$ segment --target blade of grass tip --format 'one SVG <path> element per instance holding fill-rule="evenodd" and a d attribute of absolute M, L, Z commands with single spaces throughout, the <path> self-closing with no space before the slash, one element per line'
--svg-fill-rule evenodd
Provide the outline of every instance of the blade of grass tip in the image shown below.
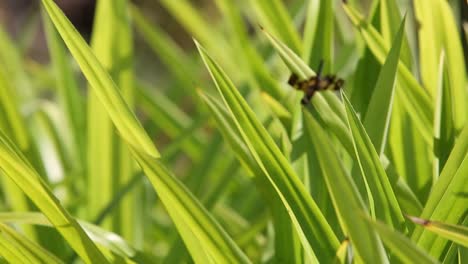
<path fill-rule="evenodd" d="M 368 218 L 364 219 L 378 232 L 385 245 L 390 249 L 392 254 L 396 255 L 400 260 L 406 263 L 439 263 L 429 255 L 423 249 L 419 247 L 413 242 L 405 236 L 397 231 L 379 221 L 374 221 Z"/>
<path fill-rule="evenodd" d="M 109 115 L 114 122 L 121 136 L 134 147 L 142 150 L 155 157 L 159 157 L 159 153 L 146 133 L 124 100 L 118 89 L 104 68 L 99 62 L 86 43 L 63 13 L 52 0 L 41 0 L 55 26 L 80 66 L 84 74 L 90 83 L 93 90 L 103 104 Z"/>
<path fill-rule="evenodd" d="M 174 177 L 160 161 L 144 153 L 137 152 L 139 150 L 132 149 L 135 158 L 140 165 L 154 187 L 157 191 L 160 198 L 176 226 L 186 246 L 196 263 L 251 263 L 244 254 L 210 214 L 190 192 L 186 189 L 184 185 Z"/>
<path fill-rule="evenodd" d="M 353 180 L 350 175 L 343 166 L 328 137 L 323 129 L 309 112 L 304 111 L 304 125 L 313 146 L 313 150 L 319 158 L 320 169 L 323 171 L 326 185 L 332 199 L 333 204 L 338 215 L 342 228 L 348 235 L 352 245 L 360 259 L 365 263 L 389 263 L 382 243 L 377 235 L 370 227 L 367 223 L 358 220 L 361 216 L 361 214 L 368 215 L 366 207 Z"/>
<path fill-rule="evenodd" d="M 293 222 L 305 248 L 312 247 L 318 259 L 327 260 L 332 259 L 339 244 L 337 239 L 330 227 L 326 222 L 318 207 L 310 196 L 286 159 L 245 101 L 221 68 L 212 60 L 201 45 L 196 41 L 201 56 L 205 63 L 223 99 L 226 106 L 232 115 L 236 125 L 243 139 L 255 161 L 280 199 L 281 199 Z"/>
<path fill-rule="evenodd" d="M 349 239 L 346 238 L 341 244 L 336 253 L 336 255 L 334 263 L 338 264 L 339 263 L 343 264 L 348 263 L 349 263 L 348 258 L 349 250 L 350 246 L 349 243 Z"/>
<path fill-rule="evenodd" d="M 347 93 L 356 111 L 360 114 L 362 119 L 364 120 L 368 105 L 379 74 L 381 70 L 381 65 L 366 45 L 359 40 L 355 35 L 356 41 L 360 41 L 359 45 L 362 45 L 364 49 L 354 73 L 351 91 Z M 373 1 L 369 11 L 368 20 L 370 24 L 379 29 L 380 19 L 379 8 L 381 1 Z M 344 10 L 343 13 L 347 23 L 349 19 L 345 17 Z"/>
<path fill-rule="evenodd" d="M 458 139 L 443 169 L 439 178 L 433 187 L 420 217 L 424 219 L 435 219 L 442 222 L 453 224 L 461 222 L 466 213 L 466 193 L 468 193 L 467 175 L 468 173 L 468 126 L 465 126 Z M 412 235 L 412 239 L 417 242 L 420 246 L 428 250 L 431 255 L 440 257 L 448 241 L 422 228 L 418 228 Z"/>
<path fill-rule="evenodd" d="M 309 5 L 305 31 L 304 32 L 304 46 L 303 57 L 309 66 L 316 66 L 323 60 L 324 65 L 323 72 L 325 73 L 329 73 L 333 72 L 334 54 L 334 15 L 335 1 L 324 1 L 310 0 Z M 314 19 L 314 13 L 318 12 L 317 17 Z"/>
<path fill-rule="evenodd" d="M 408 111 L 407 111 L 415 123 L 419 128 L 421 135 L 426 141 L 428 143 L 432 143 L 432 136 L 429 131 L 432 123 L 433 106 L 431 100 L 431 96 L 420 86 L 415 78 L 403 63 L 398 63 L 398 81 L 404 89 L 396 89 L 397 96 L 401 99 Z M 353 23 L 360 31 L 367 45 L 379 62 L 383 65 L 389 49 L 383 38 L 373 26 L 367 23 L 355 9 L 348 5 L 344 4 L 343 6 L 346 12 Z"/>
<path fill-rule="evenodd" d="M 4 236 L 14 244 L 20 247 L 22 247 L 23 251 L 29 252 L 33 256 L 34 256 L 39 263 L 49 263 L 53 264 L 56 263 L 58 264 L 63 262 L 55 256 L 40 246 L 31 241 L 26 237 L 17 232 L 12 228 L 4 224 L 0 224 L 0 229 L 3 236 Z"/>
<path fill-rule="evenodd" d="M 465 247 L 468 247 L 468 227 L 459 225 L 448 224 L 436 221 L 432 221 L 419 218 L 410 216 L 407 217 L 416 224 L 423 226 L 425 229 L 430 231 L 440 236 L 455 242 Z"/>
<path fill-rule="evenodd" d="M 374 89 L 368 106 L 363 124 L 369 137 L 374 145 L 379 156 L 384 153 L 390 118 L 394 95 L 397 68 L 400 55 L 405 25 L 406 17 L 404 17 L 400 25 L 400 27 L 394 39 L 393 44 L 383 65 Z"/>
<path fill-rule="evenodd" d="M 31 166 L 24 156 L 20 152 L 1 132 L 0 135 L 0 166 L 8 177 L 16 183 L 23 191 L 47 217 L 53 224 L 57 230 L 86 263 L 108 263 L 107 259 L 101 253 L 93 242 L 89 238 L 78 224 L 60 204 L 38 174 Z"/>
<path fill-rule="evenodd" d="M 393 0 L 385 0 L 380 2 L 380 26 L 383 37 L 386 43 L 391 44 L 393 39 L 397 36 L 399 29 L 399 24 L 402 19 L 397 1 Z M 401 48 L 401 53 L 400 57 L 402 62 L 410 69 L 412 68 L 412 58 L 411 51 L 409 47 L 409 43 L 405 33 L 403 34 Z"/>
<path fill-rule="evenodd" d="M 448 80 L 449 77 L 447 71 L 448 71 L 445 61 L 445 53 L 442 52 L 440 57 L 437 94 L 436 95 L 434 122 L 434 141 L 433 178 L 434 182 L 438 179 L 439 175 L 447 160 L 453 148 L 455 141 L 455 137 L 456 131 L 454 121 L 454 113 L 453 102 L 454 98 L 451 92 L 451 84 Z"/>

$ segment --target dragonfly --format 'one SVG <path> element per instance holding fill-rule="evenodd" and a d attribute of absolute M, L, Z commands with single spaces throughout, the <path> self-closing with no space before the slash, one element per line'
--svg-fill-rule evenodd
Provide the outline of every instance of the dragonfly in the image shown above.
<path fill-rule="evenodd" d="M 296 73 L 292 73 L 288 80 L 288 84 L 294 88 L 300 90 L 304 92 L 304 96 L 301 100 L 302 105 L 307 105 L 311 100 L 313 96 L 317 91 L 330 90 L 340 90 L 344 84 L 344 80 L 336 77 L 336 75 L 328 75 L 322 76 L 323 60 L 321 60 L 318 69 L 317 74 L 305 80 L 301 80 Z"/>

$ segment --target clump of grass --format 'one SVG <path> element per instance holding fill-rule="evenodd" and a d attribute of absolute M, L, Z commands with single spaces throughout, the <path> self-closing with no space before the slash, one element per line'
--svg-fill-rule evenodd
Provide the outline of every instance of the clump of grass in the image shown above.
<path fill-rule="evenodd" d="M 187 0 L 161 0 L 161 4 L 194 39 L 194 50 L 183 50 L 168 32 L 149 21 L 139 9 L 125 0 L 98 0 L 92 42 L 87 44 L 52 0 L 42 0 L 42 15 L 51 59 L 49 65 L 25 62 L 23 54 L 4 31 L 0 31 L 0 165 L 1 171 L 0 262 L 19 263 L 111 263 L 120 261 L 142 263 L 352 263 L 462 263 L 468 244 L 466 192 L 468 171 L 467 80 L 462 44 L 454 14 L 458 10 L 442 0 L 414 1 L 414 10 L 391 0 L 371 1 L 368 17 L 364 17 L 359 1 L 291 1 L 290 9 L 280 0 L 238 3 L 232 0 L 212 0 L 221 15 L 218 22 L 210 21 Z M 158 58 L 163 66 L 156 75 L 163 87 L 155 87 L 134 70 L 136 54 L 148 57 L 142 63 Z M 154 59 L 133 46 L 134 29 L 154 53 Z M 79 81 L 78 73 L 83 74 L 87 82 Z M 43 98 L 44 91 L 54 96 Z"/>

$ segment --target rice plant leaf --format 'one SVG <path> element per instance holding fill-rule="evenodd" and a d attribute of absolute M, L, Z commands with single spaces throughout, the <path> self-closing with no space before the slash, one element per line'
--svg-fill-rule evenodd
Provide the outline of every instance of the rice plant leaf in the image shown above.
<path fill-rule="evenodd" d="M 4 224 L 0 224 L 0 235 L 4 237 L 12 243 L 21 248 L 19 251 L 27 252 L 36 259 L 39 263 L 49 263 L 53 264 L 57 263 L 58 264 L 63 262 L 55 256 L 40 246 L 31 241 L 23 235 L 17 232 L 12 228 Z"/>
<path fill-rule="evenodd" d="M 134 157 L 140 165 L 154 187 L 157 191 L 160 198 L 176 226 L 190 253 L 196 263 L 251 263 L 244 254 L 211 215 L 201 204 L 167 169 L 160 161 L 146 154 L 132 150 Z"/>
<path fill-rule="evenodd" d="M 390 119 L 391 111 L 393 103 L 394 94 L 396 79 L 396 74 L 400 53 L 405 25 L 406 16 L 401 23 L 397 34 L 393 42 L 393 44 L 383 65 L 374 89 L 368 106 L 363 124 L 369 137 L 374 145 L 378 155 L 382 155 L 385 149 L 386 141 Z"/>
<path fill-rule="evenodd" d="M 368 218 L 363 221 L 367 221 L 379 234 L 382 240 L 385 244 L 391 251 L 395 255 L 404 263 L 437 263 L 439 262 L 429 255 L 423 249 L 419 247 L 407 237 L 395 230 L 390 227 L 379 221 L 374 221 Z"/>
<path fill-rule="evenodd" d="M 0 166 L 7 176 L 19 186 L 23 191 L 47 217 L 57 230 L 77 253 L 86 263 L 109 263 L 106 259 L 89 238 L 84 231 L 79 225 L 60 204 L 58 200 L 53 195 L 51 191 L 46 185 L 42 179 L 16 147 L 12 144 L 10 140 L 0 133 Z"/>
<path fill-rule="evenodd" d="M 294 26 L 293 21 L 289 15 L 282 1 L 278 0 L 259 0 L 250 2 L 253 6 L 260 23 L 266 27 L 274 31 L 275 35 L 279 36 L 281 40 L 289 46 L 293 50 L 298 54 L 302 54 L 302 45 L 298 34 Z"/>
<path fill-rule="evenodd" d="M 432 136 L 430 133 L 430 129 L 432 122 L 433 107 L 430 95 L 420 86 L 415 78 L 410 71 L 403 63 L 398 63 L 398 79 L 404 89 L 397 89 L 396 94 L 403 102 L 414 122 L 418 127 L 422 137 L 429 143 L 432 141 Z M 359 30 L 367 45 L 379 62 L 383 64 L 388 54 L 389 49 L 383 38 L 374 27 L 365 21 L 362 17 L 352 6 L 344 4 L 344 8 L 353 23 Z"/>
<path fill-rule="evenodd" d="M 272 188 L 276 191 L 276 195 L 280 198 L 299 234 L 304 247 L 307 248 L 311 246 L 317 258 L 323 260 L 332 259 L 339 245 L 338 240 L 325 220 L 319 209 L 304 187 L 288 162 L 265 129 L 257 119 L 252 111 L 230 80 L 219 66 L 215 63 L 201 46 L 197 43 L 200 53 L 220 93 L 227 108 L 233 117 L 234 121 L 243 141 L 248 148 L 255 161 L 267 178 Z"/>
<path fill-rule="evenodd" d="M 353 180 L 350 175 L 345 169 L 328 137 L 318 123 L 309 112 L 304 111 L 304 125 L 308 136 L 313 144 L 313 149 L 317 156 L 327 158 L 319 158 L 320 168 L 323 172 L 327 188 L 330 194 L 334 206 L 339 218 L 342 227 L 345 233 L 349 236 L 351 243 L 360 259 L 365 263 L 389 263 L 382 243 L 376 233 L 367 223 L 358 220 L 362 214 L 368 215 L 366 207 Z"/>
<path fill-rule="evenodd" d="M 426 219 L 432 219 L 449 224 L 456 224 L 462 221 L 466 213 L 467 208 L 466 195 L 468 192 L 468 161 L 468 126 L 465 126 L 458 139 L 441 173 L 439 178 L 434 185 L 422 212 L 419 218 Z M 412 235 L 412 240 L 417 242 L 417 244 L 426 249 L 432 256 L 440 257 L 447 243 L 446 239 L 439 237 L 435 234 L 423 228 L 418 228 Z"/>
<path fill-rule="evenodd" d="M 468 247 L 468 229 L 466 226 L 449 224 L 444 223 L 436 221 L 432 221 L 414 217 L 409 216 L 409 219 L 415 223 L 424 227 L 425 229 L 435 233 L 445 238 L 455 242 L 465 247 Z"/>
<path fill-rule="evenodd" d="M 43 0 L 42 2 L 46 10 L 65 43 L 77 61 L 92 87 L 95 93 L 103 104 L 119 132 L 122 137 L 132 144 L 133 147 L 143 150 L 155 157 L 159 157 L 159 153 L 131 110 L 129 108 L 115 84 L 86 43 L 63 13 L 52 0 Z"/>

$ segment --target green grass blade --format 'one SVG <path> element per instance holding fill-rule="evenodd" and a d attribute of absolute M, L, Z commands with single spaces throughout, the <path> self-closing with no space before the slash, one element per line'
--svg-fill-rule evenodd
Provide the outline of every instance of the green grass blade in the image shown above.
<path fill-rule="evenodd" d="M 310 0 L 307 12 L 306 25 L 304 31 L 304 46 L 303 57 L 309 66 L 313 67 L 317 67 L 322 59 L 324 64 L 323 69 L 324 73 L 333 73 L 334 55 L 334 17 L 335 1 L 324 1 Z"/>
<path fill-rule="evenodd" d="M 363 124 L 366 129 L 368 135 L 375 147 L 379 156 L 383 154 L 385 147 L 393 101 L 396 78 L 396 73 L 400 54 L 405 24 L 405 18 L 401 23 L 401 24 L 388 55 L 383 65 L 374 89 L 368 106 Z"/>
<path fill-rule="evenodd" d="M 381 70 L 381 65 L 370 50 L 365 44 L 363 53 L 359 61 L 356 69 L 353 75 L 352 87 L 350 92 L 347 92 L 351 102 L 357 112 L 361 114 L 362 119 L 365 120 L 365 117 L 370 99 L 373 93 L 377 79 Z M 380 17 L 379 8 L 381 1 L 373 1 L 373 4 L 370 8 L 368 19 L 369 23 L 377 29 L 380 25 Z"/>
<path fill-rule="evenodd" d="M 136 148 L 144 151 L 157 158 L 159 155 L 151 140 L 145 132 L 128 106 L 125 102 L 121 94 L 113 81 L 85 42 L 62 12 L 52 0 L 43 0 L 42 2 L 57 29 L 80 66 L 84 74 L 87 78 L 96 94 L 103 104 L 112 120 L 115 124 L 121 136 Z"/>
<path fill-rule="evenodd" d="M 434 166 L 433 177 L 435 181 L 438 178 L 442 169 L 443 169 L 448 158 L 453 148 L 456 138 L 454 110 L 454 97 L 451 93 L 452 89 L 450 88 L 451 84 L 448 80 L 449 76 L 448 76 L 444 52 L 440 57 L 438 78 L 439 78 L 436 97 L 434 120 L 434 158 L 433 162 Z"/>
<path fill-rule="evenodd" d="M 107 103 L 103 101 L 96 89 L 92 89 L 88 98 L 88 162 L 89 210 L 90 216 L 94 218 L 103 208 L 108 201 L 112 200 L 118 188 L 126 184 L 132 177 L 136 168 L 127 147 L 117 134 L 110 116 L 106 111 Z M 134 104 L 133 51 L 132 31 L 128 11 L 128 0 L 102 0 L 97 3 L 91 46 L 93 52 L 100 63 L 109 74 L 129 108 L 129 118 Z M 103 223 L 106 228 L 121 234 L 130 241 L 143 243 L 135 240 L 141 236 L 143 231 L 140 227 L 142 223 L 138 205 L 141 198 L 138 192 L 133 192 L 122 200 L 116 211 Z M 129 132 L 120 131 L 123 137 Z M 152 144 L 146 140 L 144 144 Z M 143 138 L 146 134 L 139 134 Z M 116 124 L 118 130 L 119 124 Z"/>
<path fill-rule="evenodd" d="M 350 175 L 339 161 L 340 159 L 336 152 L 328 137 L 318 123 L 309 112 L 304 111 L 304 125 L 310 139 L 313 144 L 313 149 L 317 156 L 327 158 L 319 158 L 320 168 L 323 172 L 327 188 L 331 196 L 333 204 L 338 215 L 344 232 L 348 235 L 356 253 L 364 263 L 388 263 L 388 261 L 382 243 L 376 233 L 370 227 L 367 223 L 358 220 L 362 214 L 368 215 L 366 207 L 353 180 Z"/>
<path fill-rule="evenodd" d="M 161 60 L 177 81 L 180 87 L 184 89 L 185 92 L 193 96 L 193 98 L 198 98 L 191 86 L 194 86 L 193 82 L 196 78 L 196 72 L 192 71 L 196 67 L 184 52 L 170 36 L 155 25 L 153 25 L 147 20 L 136 6 L 132 5 L 131 10 L 132 17 L 136 28 L 140 34 L 153 51 Z"/>
<path fill-rule="evenodd" d="M 398 33 L 400 27 L 399 26 L 402 19 L 398 5 L 397 0 L 385 0 L 380 2 L 380 28 L 384 39 L 386 43 L 391 44 L 393 39 L 395 39 Z M 406 37 L 406 34 L 403 33 L 401 48 L 401 53 L 400 57 L 402 62 L 410 69 L 412 68 L 412 58 L 411 51 L 409 47 L 409 43 Z"/>
<path fill-rule="evenodd" d="M 468 229 L 466 226 L 449 224 L 444 223 L 436 221 L 425 220 L 420 218 L 414 217 L 409 217 L 413 222 L 422 226 L 426 229 L 439 235 L 445 238 L 455 242 L 465 247 L 468 247 Z"/>
<path fill-rule="evenodd" d="M 250 262 L 231 239 L 202 205 L 198 201 L 164 166 L 160 161 L 144 153 L 133 151 L 134 156 L 153 185 L 158 192 L 159 197 L 167 209 L 179 232 L 193 258 L 196 263 L 250 263 Z"/>
<path fill-rule="evenodd" d="M 422 82 L 431 94 L 435 95 L 437 88 L 438 61 L 442 46 L 442 42 L 440 38 L 441 28 L 441 24 L 434 18 L 437 6 L 436 1 L 430 1 L 416 0 L 414 4 L 415 15 L 420 26 L 418 31 L 419 49 L 419 62 Z"/>
<path fill-rule="evenodd" d="M 399 63 L 398 68 L 398 79 L 404 89 L 396 89 L 396 95 L 404 101 L 404 105 L 407 109 L 414 122 L 418 127 L 422 137 L 429 143 L 432 141 L 432 136 L 430 132 L 430 128 L 432 123 L 433 106 L 431 102 L 431 98 L 427 92 L 420 86 L 415 78 L 403 63 Z M 345 4 L 344 6 L 345 10 L 353 23 L 360 31 L 367 45 L 377 59 L 382 64 L 387 56 L 389 49 L 383 38 L 372 25 L 368 24 L 357 11 L 350 6 Z"/>
<path fill-rule="evenodd" d="M 257 119 L 252 111 L 230 80 L 220 68 L 209 56 L 201 46 L 197 44 L 201 55 L 221 95 L 226 106 L 232 115 L 236 125 L 245 143 L 254 159 L 270 183 L 272 188 L 276 191 L 276 195 L 281 199 L 293 222 L 305 248 L 312 247 L 318 259 L 327 260 L 332 259 L 339 244 L 329 225 L 326 223 L 324 218 L 316 204 L 307 192 L 285 157 L 280 151 L 265 129 Z"/>
<path fill-rule="evenodd" d="M 366 219 L 374 228 L 379 234 L 385 244 L 391 251 L 395 255 L 404 263 L 439 263 L 423 250 L 423 249 L 419 247 L 413 242 L 402 234 L 394 230 L 390 227 L 378 221 L 375 222 L 370 219 Z"/>
<path fill-rule="evenodd" d="M 0 224 L 0 234 L 12 242 L 12 244 L 16 244 L 18 247 L 22 247 L 20 251 L 26 251 L 32 256 L 40 263 L 47 263 L 56 264 L 63 263 L 62 261 L 40 246 L 31 241 L 27 238 L 19 233 L 18 233 L 12 228 L 4 224 Z"/>
<path fill-rule="evenodd" d="M 468 174 L 468 126 L 465 126 L 456 143 L 446 164 L 441 173 L 440 177 L 434 185 L 426 203 L 423 211 L 420 217 L 424 219 L 433 219 L 450 224 L 456 224 L 462 221 L 466 213 L 466 197 L 463 196 L 468 192 L 467 176 Z M 419 245 L 429 251 L 431 255 L 440 257 L 448 241 L 427 230 L 420 228 L 413 233 L 412 238 Z"/>
<path fill-rule="evenodd" d="M 361 169 L 362 176 L 366 178 L 366 182 L 369 184 L 371 195 L 375 203 L 376 215 L 377 218 L 394 227 L 401 229 L 404 222 L 404 218 L 389 179 L 380 161 L 379 154 L 374 147 L 370 139 L 352 107 L 349 101 L 343 93 L 350 129 L 352 132 L 358 163 Z"/>
<path fill-rule="evenodd" d="M 468 96 L 466 89 L 467 78 L 466 67 L 463 54 L 464 54 L 457 24 L 456 23 L 454 12 L 446 1 L 438 0 L 436 2 L 436 17 L 440 18 L 441 26 L 442 28 L 440 33 L 443 39 L 444 50 L 447 56 L 447 71 L 448 79 L 451 95 L 452 93 L 453 103 L 454 126 L 457 134 L 461 131 L 466 123 L 468 106 L 467 102 Z"/>
<path fill-rule="evenodd" d="M 74 161 L 73 165 L 75 170 L 80 174 L 84 169 L 84 158 L 85 114 L 85 109 L 83 99 L 80 93 L 77 81 L 74 76 L 74 72 L 70 63 L 63 43 L 49 18 L 44 11 L 42 12 L 45 31 L 53 68 L 56 78 L 56 88 L 59 99 L 59 103 L 64 112 L 66 129 L 70 143 L 65 144 L 69 146 L 67 150 Z"/>
<path fill-rule="evenodd" d="M 72 247 L 86 263 L 109 263 L 89 238 L 78 224 L 59 203 L 42 179 L 23 156 L 2 133 L 0 136 L 0 165 L 6 175 L 18 185 L 23 191 L 47 217 Z"/>

